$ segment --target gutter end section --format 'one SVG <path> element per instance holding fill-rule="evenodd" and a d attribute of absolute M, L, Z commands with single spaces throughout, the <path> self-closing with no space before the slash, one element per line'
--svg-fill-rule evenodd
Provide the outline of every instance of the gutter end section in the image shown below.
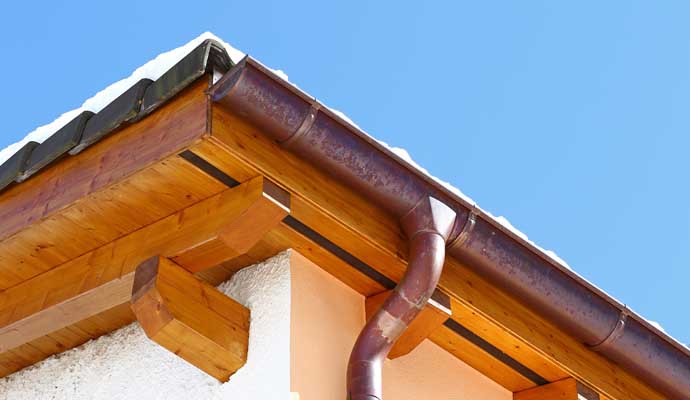
<path fill-rule="evenodd" d="M 258 64 L 250 58 L 246 56 L 220 79 L 209 91 L 212 101 L 217 102 L 233 110 L 236 114 L 253 122 L 265 133 L 274 140 L 281 143 L 291 138 L 298 130 L 303 121 L 308 117 L 311 106 L 310 102 L 295 95 L 286 87 L 267 77 Z"/>

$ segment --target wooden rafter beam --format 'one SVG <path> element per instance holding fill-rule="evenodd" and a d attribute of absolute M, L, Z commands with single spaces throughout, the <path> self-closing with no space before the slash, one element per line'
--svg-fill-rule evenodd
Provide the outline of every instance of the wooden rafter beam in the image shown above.
<path fill-rule="evenodd" d="M 233 189 L 229 189 L 160 220 L 0 293 L 0 353 L 113 307 L 128 302 L 136 266 L 143 261 L 157 254 L 183 260 L 182 266 L 191 271 L 199 271 L 208 265 L 209 260 L 220 261 L 231 259 L 247 249 L 289 213 L 289 195 L 262 177 L 256 177 Z M 188 253 L 197 254 L 199 246 L 213 243 L 213 250 L 207 258 L 189 257 Z"/>
<path fill-rule="evenodd" d="M 132 310 L 149 338 L 168 350 L 217 379 L 224 382 L 246 363 L 249 337 L 250 310 L 243 306 L 167 258 L 156 256 L 141 263 L 136 269 L 131 301 Z"/>
<path fill-rule="evenodd" d="M 114 279 L 90 290 L 85 291 L 73 297 L 19 320 L 5 325 L 0 328 L 0 353 L 16 348 L 31 341 L 83 320 L 91 316 L 99 314 L 128 301 L 130 297 L 133 280 L 133 274 L 128 274 L 122 277 Z M 3 310 L 1 317 L 11 319 L 9 312 Z"/>

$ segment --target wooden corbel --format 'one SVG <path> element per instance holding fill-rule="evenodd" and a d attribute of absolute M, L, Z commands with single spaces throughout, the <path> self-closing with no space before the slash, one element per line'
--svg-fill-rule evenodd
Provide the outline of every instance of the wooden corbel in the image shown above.
<path fill-rule="evenodd" d="M 140 264 L 136 269 L 132 291 L 131 307 L 137 319 L 150 339 L 220 381 L 225 381 L 246 363 L 249 333 L 250 313 L 248 309 L 168 259 L 160 256 L 156 256 Z"/>

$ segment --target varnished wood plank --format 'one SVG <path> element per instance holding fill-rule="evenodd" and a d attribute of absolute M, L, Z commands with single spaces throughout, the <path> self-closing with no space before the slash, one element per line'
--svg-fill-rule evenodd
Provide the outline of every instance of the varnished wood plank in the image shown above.
<path fill-rule="evenodd" d="M 394 359 L 408 354 L 432 334 L 436 330 L 440 328 L 443 324 L 451 315 L 450 300 L 444 293 L 437 292 L 435 297 L 431 299 L 418 315 L 405 330 L 401 337 L 396 342 L 388 355 L 388 359 Z M 381 307 L 385 301 L 391 294 L 392 289 L 367 298 L 365 304 L 367 320 L 371 318 Z"/>
<path fill-rule="evenodd" d="M 133 288 L 131 307 L 148 337 L 176 355 L 221 381 L 225 381 L 246 363 L 249 334 L 249 310 L 208 284 L 195 277 L 188 271 L 165 258 L 153 257 L 138 266 L 135 273 L 135 284 Z"/>
<path fill-rule="evenodd" d="M 98 314 L 128 301 L 131 293 L 134 274 L 130 273 L 87 291 L 82 292 L 77 295 L 10 324 L 0 327 L 0 352 L 4 352 L 53 332 L 60 328 L 77 323 L 91 316 Z"/>

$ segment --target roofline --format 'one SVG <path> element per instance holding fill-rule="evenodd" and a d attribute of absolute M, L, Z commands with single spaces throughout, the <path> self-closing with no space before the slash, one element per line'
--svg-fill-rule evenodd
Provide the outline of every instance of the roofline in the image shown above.
<path fill-rule="evenodd" d="M 339 139 L 354 140 L 360 145 L 357 149 L 367 151 L 373 163 L 385 169 L 367 171 L 370 179 L 382 173 L 387 176 L 398 176 L 397 189 L 402 189 L 407 198 L 384 193 L 388 188 L 378 188 L 347 171 L 344 162 L 337 165 L 336 174 L 350 174 L 343 181 L 363 193 L 375 203 L 399 216 L 421 195 L 433 195 L 452 207 L 458 213 L 458 221 L 450 239 L 449 254 L 488 277 L 498 286 L 509 291 L 570 334 L 623 366 L 665 388 L 681 391 L 690 398 L 690 350 L 636 313 L 552 258 L 535 245 L 504 226 L 492 216 L 414 167 L 351 123 L 250 57 L 246 57 L 235 67 L 221 44 L 207 39 L 156 81 L 140 81 L 95 115 L 81 114 L 41 144 L 30 142 L 0 166 L 0 191 L 15 183 L 22 182 L 68 154 L 75 154 L 125 125 L 140 120 L 202 76 L 216 71 L 227 72 L 210 90 L 211 96 L 220 103 L 230 101 L 229 93 L 237 83 L 241 73 L 249 67 L 257 71 L 272 94 L 279 93 L 284 97 L 276 100 L 294 109 L 298 125 L 291 131 L 276 123 L 262 130 L 289 149 L 314 162 L 314 157 L 299 149 L 297 136 L 307 134 L 317 118 L 334 122 L 337 126 Z M 553 305 L 534 299 L 525 289 L 525 282 L 514 278 L 504 279 L 508 270 L 515 272 L 516 268 L 539 270 L 540 283 L 565 285 L 580 298 L 593 298 L 585 303 L 599 302 L 599 311 L 586 310 L 592 320 L 599 321 L 598 335 L 584 334 L 583 330 L 592 330 L 585 320 L 573 319 L 572 310 L 553 310 Z M 478 250 L 476 234 L 481 231 L 499 238 L 502 244 L 511 247 L 511 263 L 496 265 Z M 652 362 L 641 362 L 640 351 L 631 366 L 628 357 L 640 343 L 648 352 Z M 263 110 L 249 109 L 250 120 L 260 125 L 270 121 L 270 116 L 257 119 Z M 97 132 L 96 139 L 86 144 L 84 133 L 87 129 Z M 631 338 L 629 332 L 651 338 L 653 345 L 638 337 Z M 333 161 L 322 157 L 314 163 L 321 166 Z M 101 120 L 102 127 L 87 126 Z"/>

